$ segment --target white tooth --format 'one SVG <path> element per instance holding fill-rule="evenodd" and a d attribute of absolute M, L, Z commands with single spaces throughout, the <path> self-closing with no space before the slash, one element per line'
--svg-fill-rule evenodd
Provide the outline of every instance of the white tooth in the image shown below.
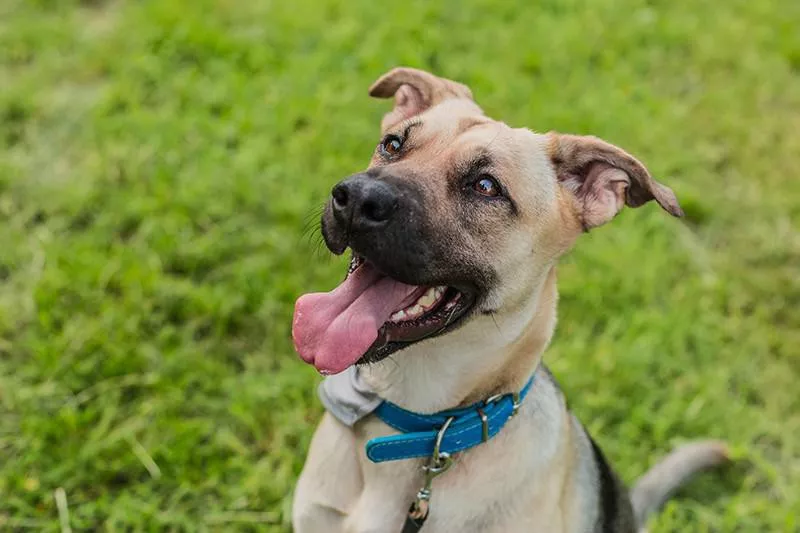
<path fill-rule="evenodd" d="M 406 313 L 402 310 L 396 312 L 390 316 L 390 319 L 394 321 L 398 321 L 402 320 L 406 318 Z"/>
<path fill-rule="evenodd" d="M 422 314 L 425 310 L 419 305 L 415 305 L 408 310 L 408 315 L 414 317 L 415 317 Z"/>
<path fill-rule="evenodd" d="M 421 306 L 426 308 L 433 304 L 436 300 L 435 290 L 432 288 L 427 291 L 416 303 Z"/>

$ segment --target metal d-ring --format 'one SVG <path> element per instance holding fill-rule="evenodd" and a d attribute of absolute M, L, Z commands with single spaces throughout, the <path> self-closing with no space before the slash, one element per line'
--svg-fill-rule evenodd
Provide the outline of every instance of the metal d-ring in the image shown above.
<path fill-rule="evenodd" d="M 503 398 L 506 394 L 496 394 L 484 400 L 484 406 L 488 406 L 490 404 L 498 401 Z"/>
<path fill-rule="evenodd" d="M 452 459 L 448 453 L 440 451 L 443 438 L 447 430 L 456 417 L 449 417 L 438 432 L 435 442 L 433 452 L 431 458 L 431 462 L 428 467 L 428 471 L 430 471 L 434 468 L 438 469 L 435 472 L 437 475 L 445 471 L 450 466 Z"/>

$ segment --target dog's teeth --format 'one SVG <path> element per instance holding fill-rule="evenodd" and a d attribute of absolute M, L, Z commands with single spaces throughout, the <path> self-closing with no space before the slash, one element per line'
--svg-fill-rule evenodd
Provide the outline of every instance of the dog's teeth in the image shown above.
<path fill-rule="evenodd" d="M 393 321 L 400 321 L 405 319 L 406 318 L 406 314 L 404 310 L 400 310 L 391 315 L 390 318 Z"/>
<path fill-rule="evenodd" d="M 422 297 L 421 296 L 417 302 L 418 305 L 426 308 L 430 307 L 437 299 L 437 296 L 434 288 L 430 288 Z"/>
<path fill-rule="evenodd" d="M 446 287 L 441 286 L 439 287 L 431 287 L 410 306 L 402 310 L 397 311 L 390 316 L 390 321 L 395 322 L 400 322 L 413 320 L 423 315 L 441 300 L 447 289 Z"/>

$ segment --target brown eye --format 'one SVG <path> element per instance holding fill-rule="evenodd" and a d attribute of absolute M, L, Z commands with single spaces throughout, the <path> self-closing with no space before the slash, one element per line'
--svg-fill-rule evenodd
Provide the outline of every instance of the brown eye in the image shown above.
<path fill-rule="evenodd" d="M 478 193 L 484 196 L 491 197 L 497 197 L 500 193 L 500 186 L 494 178 L 488 175 L 483 175 L 473 185 L 473 189 Z"/>
<path fill-rule="evenodd" d="M 393 135 L 389 135 L 382 141 L 380 145 L 380 149 L 384 154 L 389 156 L 393 156 L 399 153 L 402 147 L 403 143 L 401 139 L 397 136 Z"/>

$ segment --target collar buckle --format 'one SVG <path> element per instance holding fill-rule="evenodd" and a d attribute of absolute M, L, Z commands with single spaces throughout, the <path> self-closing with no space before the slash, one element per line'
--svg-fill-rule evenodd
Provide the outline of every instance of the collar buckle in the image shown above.
<path fill-rule="evenodd" d="M 509 418 L 513 418 L 518 412 L 521 405 L 521 396 L 519 391 L 515 391 L 511 393 L 496 394 L 486 399 L 483 404 L 484 407 L 501 400 L 507 396 L 511 396 L 513 401 L 512 406 L 512 412 Z M 482 420 L 485 417 L 481 416 Z M 479 415 L 481 412 L 479 409 Z"/>
<path fill-rule="evenodd" d="M 509 418 L 512 418 L 517 415 L 518 412 L 521 405 L 521 401 L 520 392 L 516 391 L 512 393 L 513 404 L 512 405 L 512 412 Z"/>
<path fill-rule="evenodd" d="M 480 418 L 482 426 L 482 442 L 486 443 L 489 439 L 489 431 L 488 418 L 487 416 L 481 407 L 477 407 L 476 410 Z"/>

